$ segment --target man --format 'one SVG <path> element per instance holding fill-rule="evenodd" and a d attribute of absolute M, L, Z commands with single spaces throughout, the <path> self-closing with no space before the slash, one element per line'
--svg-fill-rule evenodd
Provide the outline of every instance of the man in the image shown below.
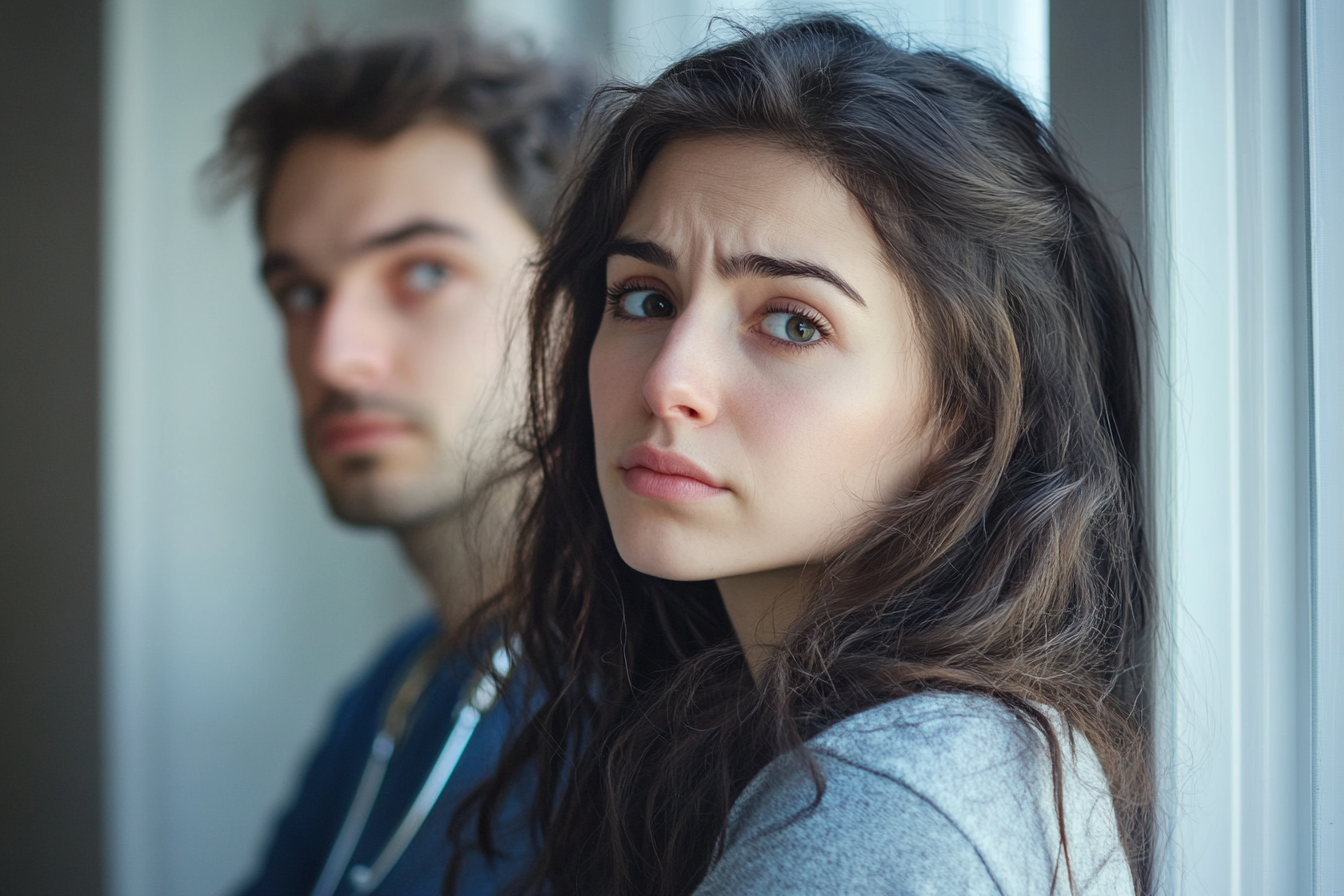
<path fill-rule="evenodd" d="M 245 894 L 439 893 L 450 854 L 447 825 L 464 796 L 491 771 L 509 724 L 509 706 L 493 706 L 452 633 L 499 580 L 509 491 L 493 482 L 520 385 L 503 362 L 528 284 L 527 264 L 549 211 L 584 94 L 583 78 L 537 58 L 458 34 L 448 38 L 415 37 L 354 46 L 321 44 L 264 78 L 233 110 L 217 166 L 251 191 L 262 253 L 261 276 L 282 317 L 306 453 L 333 513 L 348 523 L 391 530 L 434 597 L 436 614 L 402 633 L 344 697 Z M 520 827 L 496 862 L 474 851 L 464 859 L 459 893 L 498 891 L 527 859 L 530 842 Z M 458 710 L 472 701 L 485 712 L 473 731 L 474 710 Z"/>

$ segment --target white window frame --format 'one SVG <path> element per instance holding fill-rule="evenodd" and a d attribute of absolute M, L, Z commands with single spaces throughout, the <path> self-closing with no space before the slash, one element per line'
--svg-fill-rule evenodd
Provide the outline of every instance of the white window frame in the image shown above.
<path fill-rule="evenodd" d="M 1335 0 L 1306 0 L 1303 5 L 1307 118 L 1310 322 L 1311 329 L 1312 523 L 1312 589 L 1313 891 L 1316 896 L 1344 893 L 1344 659 L 1344 477 L 1344 317 L 1344 90 L 1344 57 L 1344 5 Z"/>
<path fill-rule="evenodd" d="M 1344 10 L 1333 0 L 1152 0 L 1148 5 L 1148 153 L 1146 174 L 1157 345 L 1154 354 L 1154 520 L 1163 602 L 1155 680 L 1162 826 L 1158 892 L 1177 894 L 1336 894 L 1344 892 L 1341 769 L 1341 668 L 1336 652 L 1344 645 L 1339 547 L 1344 547 L 1344 510 L 1340 340 L 1343 336 L 1340 148 L 1344 143 L 1337 88 L 1344 80 L 1336 49 L 1344 44 Z"/>

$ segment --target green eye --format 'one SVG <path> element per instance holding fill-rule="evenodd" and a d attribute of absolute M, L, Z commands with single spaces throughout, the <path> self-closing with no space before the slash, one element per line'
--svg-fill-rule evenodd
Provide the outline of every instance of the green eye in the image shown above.
<path fill-rule="evenodd" d="M 784 341 L 796 344 L 805 344 L 817 341 L 822 336 L 816 323 L 800 315 L 781 312 L 767 314 L 762 323 L 762 329 L 769 335 Z"/>
<path fill-rule="evenodd" d="M 441 287 L 450 275 L 449 269 L 441 263 L 424 261 L 413 264 L 406 269 L 404 276 L 404 282 L 406 287 L 413 292 L 422 293 L 432 292 Z"/>
<path fill-rule="evenodd" d="M 619 304 L 621 311 L 630 317 L 641 318 L 664 318 L 672 316 L 674 308 L 670 300 L 661 293 L 651 290 L 633 290 L 620 297 Z"/>

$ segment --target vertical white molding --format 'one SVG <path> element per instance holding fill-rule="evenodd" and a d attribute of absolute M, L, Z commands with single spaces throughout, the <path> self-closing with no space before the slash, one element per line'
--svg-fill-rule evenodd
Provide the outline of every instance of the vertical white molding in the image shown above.
<path fill-rule="evenodd" d="M 1178 719 L 1175 675 L 1178 664 L 1175 648 L 1174 601 L 1176 515 L 1173 508 L 1177 467 L 1171 446 L 1176 443 L 1176 400 L 1172 388 L 1172 311 L 1170 290 L 1171 216 L 1171 102 L 1167 0 L 1146 0 L 1144 28 L 1145 75 L 1144 96 L 1144 178 L 1147 261 L 1152 324 L 1147 356 L 1150 365 L 1146 391 L 1148 401 L 1147 480 L 1155 581 L 1159 599 L 1151 645 L 1153 747 L 1156 825 L 1152 873 L 1159 896 L 1178 894 L 1177 834 L 1180 805 L 1176 795 L 1184 774 L 1178 769 L 1175 731 Z"/>
<path fill-rule="evenodd" d="M 1313 474 L 1313 743 L 1313 891 L 1316 896 L 1344 895 L 1344 506 L 1344 198 L 1344 57 L 1344 5 L 1334 0 L 1304 0 L 1307 81 L 1311 271 Z"/>
<path fill-rule="evenodd" d="M 1034 100 L 1036 112 L 1048 121 L 1050 108 L 1049 29 L 1049 0 L 1013 0 L 1006 2 L 1003 17 L 1007 23 L 1004 31 L 1010 35 L 1010 66 L 1021 81 L 1020 87 Z"/>
<path fill-rule="evenodd" d="M 103 167 L 102 426 L 104 450 L 102 464 L 103 633 L 105 748 L 105 829 L 109 896 L 137 896 L 162 892 L 155 855 L 161 839 L 153 829 L 160 792 L 153 737 L 159 713 L 154 661 L 156 628 L 152 605 L 153 538 L 147 527 L 152 485 L 145 360 L 151 337 L 146 297 L 150 294 L 149 245 L 145 197 L 155 188 L 148 147 L 150 9 L 143 0 L 109 0 L 105 8 L 103 109 L 105 142 Z"/>
<path fill-rule="evenodd" d="M 1242 424 L 1241 431 L 1241 635 L 1237 667 L 1240 697 L 1238 789 L 1242 796 L 1236 859 L 1243 893 L 1306 893 L 1308 879 L 1305 859 L 1310 825 L 1306 762 L 1309 734 L 1307 606 L 1310 600 L 1308 555 L 1300 549 L 1309 531 L 1309 427 L 1303 395 L 1306 384 L 1306 307 L 1303 145 L 1297 4 L 1236 0 L 1233 45 L 1237 110 L 1236 151 L 1238 203 L 1237 276 L 1240 283 Z"/>
<path fill-rule="evenodd" d="M 1234 894 L 1229 858 L 1233 847 L 1233 650 L 1237 633 L 1235 556 L 1237 539 L 1236 336 L 1234 259 L 1235 194 L 1229 191 L 1234 126 L 1229 68 L 1231 12 L 1225 0 L 1171 0 L 1167 3 L 1165 176 L 1166 238 L 1153 240 L 1162 255 L 1153 267 L 1163 301 L 1155 311 L 1164 346 L 1169 392 L 1166 464 L 1169 494 L 1157 496 L 1156 507 L 1169 514 L 1158 551 L 1165 549 L 1166 623 L 1170 640 L 1168 786 L 1174 788 L 1171 893 Z"/>
<path fill-rule="evenodd" d="M 1300 120 L 1297 103 L 1296 9 L 1291 0 L 1160 0 L 1150 6 L 1151 115 L 1149 171 L 1157 328 L 1155 532 L 1162 578 L 1165 628 L 1159 646 L 1159 756 L 1165 831 L 1161 891 L 1176 894 L 1289 894 L 1306 892 L 1302 844 L 1308 840 L 1309 813 L 1302 759 L 1309 734 L 1304 688 L 1309 588 L 1301 537 L 1306 533 L 1308 432 L 1303 411 L 1305 316 L 1301 219 Z"/>
<path fill-rule="evenodd" d="M 833 11 L 854 15 L 876 27 L 911 34 L 919 41 L 970 54 L 1010 80 L 1040 115 L 1049 118 L 1049 0 L 905 0 L 895 5 L 884 0 L 624 0 L 610 0 L 612 68 L 618 76 L 638 80 L 647 79 L 707 37 L 711 17 L 719 15 L 750 24 L 799 13 Z M 469 0 L 473 7 L 488 8 L 490 0 Z M 603 0 L 569 0 L 573 2 L 599 2 Z"/>

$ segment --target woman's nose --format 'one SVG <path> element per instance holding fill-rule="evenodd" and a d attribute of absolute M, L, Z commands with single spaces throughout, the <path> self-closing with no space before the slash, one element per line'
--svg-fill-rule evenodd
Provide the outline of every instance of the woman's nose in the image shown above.
<path fill-rule="evenodd" d="M 642 386 L 644 400 L 650 411 L 660 419 L 684 421 L 706 426 L 717 418 L 719 407 L 719 388 L 716 371 L 720 369 L 722 352 L 727 348 L 721 334 L 715 334 L 711 315 L 690 313 L 676 319 L 646 372 Z"/>

